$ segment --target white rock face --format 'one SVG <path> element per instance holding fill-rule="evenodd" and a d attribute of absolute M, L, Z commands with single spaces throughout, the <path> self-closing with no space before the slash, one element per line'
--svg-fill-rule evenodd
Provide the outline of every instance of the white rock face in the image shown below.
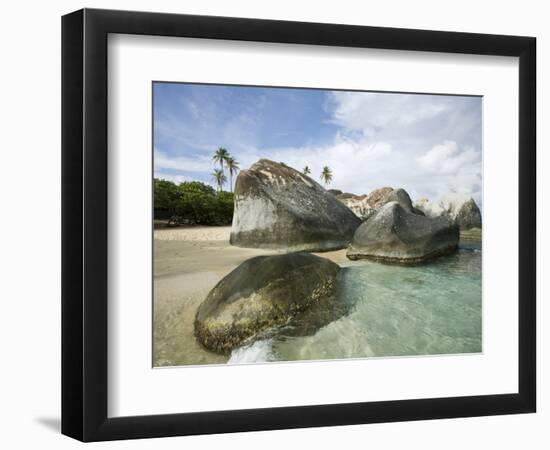
<path fill-rule="evenodd" d="M 264 198 L 257 196 L 236 196 L 235 203 L 239 209 L 238 213 L 234 214 L 233 225 L 234 228 L 243 232 L 252 231 L 258 228 L 262 229 L 271 230 L 277 220 L 276 209 L 273 203 Z"/>
<path fill-rule="evenodd" d="M 366 197 L 360 196 L 356 196 L 358 197 L 353 197 L 338 199 L 351 210 L 355 215 L 360 218 L 365 218 L 369 216 L 374 210 L 369 204 Z"/>
<path fill-rule="evenodd" d="M 390 187 L 383 187 L 370 192 L 368 195 L 357 195 L 346 193 L 336 195 L 337 199 L 351 209 L 356 216 L 363 220 L 367 219 L 369 217 L 383 204 L 385 199 L 394 189 Z"/>
<path fill-rule="evenodd" d="M 455 223 L 459 226 L 461 230 L 465 230 L 475 228 L 481 228 L 482 224 L 481 213 L 473 198 L 469 194 L 453 193 L 448 193 L 441 197 L 440 201 L 436 203 L 432 203 L 427 199 L 421 199 L 415 203 L 415 207 L 424 212 L 429 217 L 436 217 L 444 215 L 451 219 Z"/>
<path fill-rule="evenodd" d="M 445 213 L 445 209 L 438 203 L 430 202 L 430 200 L 426 198 L 423 198 L 415 202 L 414 206 L 418 209 L 424 212 L 427 217 L 436 217 L 440 216 Z"/>
<path fill-rule="evenodd" d="M 449 216 L 454 220 L 456 219 L 460 211 L 467 202 L 473 201 L 472 197 L 467 194 L 453 193 L 447 193 L 440 199 L 440 204 L 444 209 Z"/>

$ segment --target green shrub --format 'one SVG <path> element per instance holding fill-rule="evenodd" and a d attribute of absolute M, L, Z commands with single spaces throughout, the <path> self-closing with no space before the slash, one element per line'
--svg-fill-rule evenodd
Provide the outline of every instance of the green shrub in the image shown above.
<path fill-rule="evenodd" d="M 169 224 L 172 223 L 176 224 L 225 225 L 231 224 L 233 215 L 233 194 L 223 191 L 218 193 L 210 186 L 199 181 L 185 182 L 178 185 L 166 180 L 154 179 L 154 219 L 169 220 Z"/>

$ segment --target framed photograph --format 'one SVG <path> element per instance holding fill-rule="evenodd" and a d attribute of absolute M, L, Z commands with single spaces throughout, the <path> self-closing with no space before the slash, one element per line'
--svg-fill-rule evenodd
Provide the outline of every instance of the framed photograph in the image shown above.
<path fill-rule="evenodd" d="M 536 39 L 526 37 L 230 18 L 84 9 L 62 17 L 62 433 L 83 441 L 93 441 L 536 412 Z"/>

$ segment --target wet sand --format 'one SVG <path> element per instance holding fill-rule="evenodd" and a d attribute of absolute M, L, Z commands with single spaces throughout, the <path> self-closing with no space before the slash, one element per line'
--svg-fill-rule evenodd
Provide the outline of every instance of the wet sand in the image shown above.
<path fill-rule="evenodd" d="M 461 230 L 460 233 L 460 240 L 464 242 L 481 242 L 482 238 L 482 230 L 479 228 L 471 228 L 473 229 L 465 230 Z"/>
<path fill-rule="evenodd" d="M 206 297 L 209 291 L 226 275 L 247 259 L 255 256 L 283 253 L 279 251 L 260 249 L 248 249 L 231 246 L 229 242 L 230 227 L 189 227 L 185 228 L 159 229 L 154 232 L 154 366 L 170 366 L 225 363 L 229 358 L 206 350 L 197 342 L 193 334 L 193 323 L 197 308 Z M 347 261 L 344 250 L 320 253 L 318 254 L 339 263 Z"/>

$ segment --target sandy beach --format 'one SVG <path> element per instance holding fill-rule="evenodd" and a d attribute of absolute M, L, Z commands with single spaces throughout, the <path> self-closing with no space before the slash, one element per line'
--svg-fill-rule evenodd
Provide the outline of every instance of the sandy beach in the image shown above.
<path fill-rule="evenodd" d="M 193 323 L 197 308 L 206 297 L 209 291 L 226 275 L 247 259 L 260 255 L 278 254 L 278 250 L 250 249 L 235 247 L 229 244 L 230 226 L 224 227 L 187 227 L 158 229 L 154 231 L 154 358 L 155 366 L 168 366 L 225 363 L 228 358 L 208 351 L 198 344 L 193 334 Z M 321 253 L 323 257 L 339 262 L 347 261 L 344 250 Z"/>

